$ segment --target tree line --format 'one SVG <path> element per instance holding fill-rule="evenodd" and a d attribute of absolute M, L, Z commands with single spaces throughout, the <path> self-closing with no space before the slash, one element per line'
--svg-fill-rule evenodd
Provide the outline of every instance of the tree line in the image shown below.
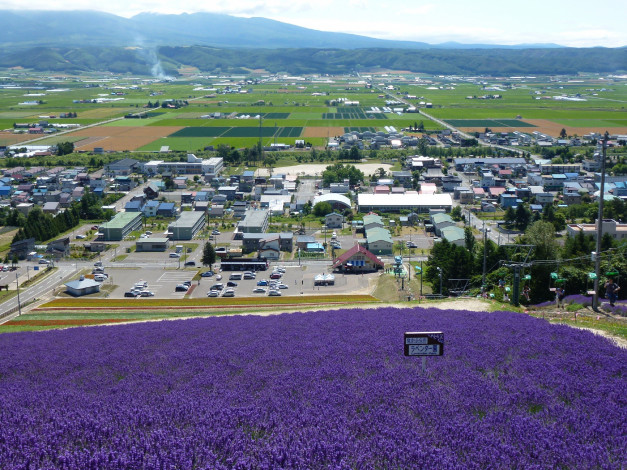
<path fill-rule="evenodd" d="M 594 262 L 589 254 L 596 249 L 596 240 L 591 236 L 585 236 L 582 231 L 574 237 L 567 237 L 562 247 L 556 240 L 555 226 L 549 221 L 540 219 L 532 223 L 523 235 L 516 238 L 516 243 L 532 246 L 526 248 L 498 245 L 489 239 L 485 241 L 477 241 L 469 227 L 465 228 L 465 246 L 460 246 L 450 243 L 445 239 L 435 244 L 428 259 L 424 273 L 424 280 L 432 285 L 434 292 L 439 292 L 440 272 L 442 273 L 442 293 L 447 296 L 456 284 L 452 279 L 468 279 L 474 292 L 479 292 L 483 282 L 483 269 L 485 256 L 486 276 L 485 290 L 494 292 L 497 296 L 503 294 L 498 287 L 499 280 L 505 281 L 506 285 L 513 286 L 513 270 L 505 265 L 514 262 L 530 262 L 531 266 L 524 268 L 521 277 L 520 291 L 527 284 L 530 288 L 530 304 L 554 299 L 554 293 L 549 290 L 556 283 L 550 273 L 555 273 L 559 281 L 568 294 L 584 294 L 593 287 L 589 275 L 594 269 Z M 610 234 L 604 233 L 601 243 L 602 260 L 601 264 L 602 278 L 606 272 L 617 272 L 623 276 L 627 273 L 627 243 L 618 243 Z M 531 279 L 525 280 L 524 275 L 529 275 Z"/>
<path fill-rule="evenodd" d="M 44 212 L 38 205 L 25 215 L 16 209 L 4 209 L 0 211 L 0 225 L 19 227 L 18 231 L 14 237 L 13 242 L 25 239 L 32 238 L 39 242 L 50 240 L 65 232 L 74 228 L 79 225 L 81 220 L 99 220 L 110 218 L 114 213 L 109 210 L 103 210 L 102 206 L 115 201 L 116 195 L 104 200 L 87 191 L 80 201 L 75 201 L 65 210 L 55 216 Z"/>

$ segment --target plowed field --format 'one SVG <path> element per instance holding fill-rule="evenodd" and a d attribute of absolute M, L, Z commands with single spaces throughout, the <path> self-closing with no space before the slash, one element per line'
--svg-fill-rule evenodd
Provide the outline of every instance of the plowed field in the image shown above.
<path fill-rule="evenodd" d="M 303 134 L 303 137 L 325 137 L 343 135 L 344 133 L 344 127 L 306 127 Z"/>
<path fill-rule="evenodd" d="M 112 127 L 100 126 L 96 127 L 78 130 L 70 135 L 74 136 L 88 137 L 76 144 L 78 150 L 90 150 L 94 147 L 101 147 L 107 150 L 123 151 L 124 150 L 135 150 L 159 138 L 167 136 L 183 128 L 182 127 L 168 126 L 160 127 L 156 126 L 136 127 Z"/>

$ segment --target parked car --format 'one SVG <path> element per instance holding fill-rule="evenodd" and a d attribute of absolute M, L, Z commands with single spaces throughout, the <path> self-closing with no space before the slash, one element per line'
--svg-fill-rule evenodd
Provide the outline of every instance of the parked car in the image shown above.
<path fill-rule="evenodd" d="M 265 288 L 261 287 L 257 287 L 251 292 L 256 293 L 262 293 L 264 294 L 268 291 Z"/>
<path fill-rule="evenodd" d="M 282 274 L 278 272 L 273 272 L 270 276 L 271 279 L 280 279 L 282 276 Z"/>
<path fill-rule="evenodd" d="M 97 282 L 103 282 L 108 278 L 103 274 L 95 274 L 94 276 L 94 280 Z"/>
<path fill-rule="evenodd" d="M 282 295 L 280 291 L 276 290 L 271 290 L 269 291 L 268 292 L 268 296 L 280 296 Z"/>
<path fill-rule="evenodd" d="M 175 291 L 178 292 L 186 292 L 189 290 L 189 286 L 182 284 L 178 284 L 177 286 L 176 284 Z"/>
<path fill-rule="evenodd" d="M 209 297 L 218 297 L 220 291 L 216 290 L 210 290 L 207 295 Z"/>
<path fill-rule="evenodd" d="M 219 290 L 219 291 L 224 289 L 224 285 L 222 283 L 218 283 L 216 284 L 215 284 L 209 289 L 214 290 Z"/>
<path fill-rule="evenodd" d="M 410 248 L 417 248 L 417 244 L 413 242 L 409 241 L 406 244 L 407 247 Z"/>
<path fill-rule="evenodd" d="M 86 237 L 85 235 L 79 234 L 80 235 L 76 235 L 76 239 L 85 239 Z"/>
<path fill-rule="evenodd" d="M 181 256 L 180 254 L 175 252 L 171 252 L 169 255 L 170 258 L 180 258 Z"/>
<path fill-rule="evenodd" d="M 102 267 L 103 265 L 102 261 L 98 261 L 94 263 L 94 266 L 97 267 Z"/>
<path fill-rule="evenodd" d="M 288 289 L 289 287 L 289 286 L 283 283 L 280 283 L 278 286 L 279 289 Z"/>
<path fill-rule="evenodd" d="M 229 275 L 229 280 L 242 280 L 243 276 L 243 274 L 241 273 L 233 273 Z"/>
<path fill-rule="evenodd" d="M 217 274 L 216 276 L 216 280 L 222 280 L 222 276 L 221 274 Z"/>
<path fill-rule="evenodd" d="M 196 266 L 196 262 L 194 261 L 188 261 L 184 263 L 184 266 L 187 267 L 194 267 Z"/>
<path fill-rule="evenodd" d="M 243 279 L 246 280 L 251 280 L 256 278 L 256 274 L 252 272 L 245 272 L 243 276 Z"/>
<path fill-rule="evenodd" d="M 188 281 L 183 281 L 182 284 L 188 286 L 189 288 L 192 284 L 192 281 L 186 280 Z"/>
<path fill-rule="evenodd" d="M 50 261 L 42 258 L 43 259 L 39 259 L 38 263 L 41 264 L 46 264 L 46 265 L 50 263 Z"/>
<path fill-rule="evenodd" d="M 152 235 L 152 231 L 147 230 L 145 233 L 148 235 Z"/>
<path fill-rule="evenodd" d="M 222 293 L 222 297 L 233 297 L 235 296 L 235 292 L 234 289 L 227 289 Z"/>
<path fill-rule="evenodd" d="M 213 230 L 212 233 L 212 235 L 219 235 L 221 234 L 220 231 L 216 230 Z"/>
<path fill-rule="evenodd" d="M 267 286 L 269 284 L 268 280 L 262 279 L 257 282 L 257 286 Z"/>
<path fill-rule="evenodd" d="M 99 230 L 99 227 L 95 225 L 91 227 L 91 230 L 97 230 L 95 231 Z"/>
<path fill-rule="evenodd" d="M 131 297 L 136 298 L 138 295 L 138 293 L 134 291 L 128 291 L 124 293 L 124 297 Z"/>
<path fill-rule="evenodd" d="M 226 287 L 237 287 L 238 285 L 238 283 L 233 281 L 228 281 L 226 285 L 228 286 Z"/>
<path fill-rule="evenodd" d="M 140 294 L 141 297 L 151 297 L 155 295 L 152 291 L 148 291 L 144 290 L 145 291 L 141 291 Z"/>
<path fill-rule="evenodd" d="M 201 273 L 200 277 L 210 277 L 214 276 L 214 272 L 212 271 L 208 271 Z"/>

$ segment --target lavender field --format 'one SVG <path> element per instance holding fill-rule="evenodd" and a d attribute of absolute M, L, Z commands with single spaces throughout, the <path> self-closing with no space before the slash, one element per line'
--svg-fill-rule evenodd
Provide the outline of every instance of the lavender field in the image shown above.
<path fill-rule="evenodd" d="M 0 335 L 0 469 L 116 469 L 427 468 L 625 468 L 627 461 L 627 351 L 592 333 L 510 312 L 483 313 L 433 309 L 377 309 L 288 314 L 267 317 L 239 316 Z M 421 359 L 403 357 L 403 332 L 443 330 L 446 344 L 444 357 L 428 358 L 426 374 L 421 373 Z"/>

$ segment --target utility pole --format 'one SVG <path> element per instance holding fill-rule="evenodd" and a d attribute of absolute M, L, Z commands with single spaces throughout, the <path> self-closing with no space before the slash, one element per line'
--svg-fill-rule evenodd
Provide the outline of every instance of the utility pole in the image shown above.
<path fill-rule="evenodd" d="M 484 247 L 483 264 L 482 285 L 482 292 L 485 291 L 486 283 L 486 273 L 487 251 L 487 232 L 490 228 L 486 229 L 485 225 L 485 221 L 483 221 L 483 230 L 482 228 L 484 235 Z"/>
<path fill-rule="evenodd" d="M 16 287 L 17 291 L 18 309 L 18 316 L 21 316 L 21 305 L 19 291 L 19 285 L 18 274 L 16 270 Z"/>
<path fill-rule="evenodd" d="M 420 281 L 421 279 L 420 286 L 420 297 L 422 297 L 423 293 L 423 286 L 422 279 L 423 275 L 422 270 L 422 259 L 420 262 Z"/>
<path fill-rule="evenodd" d="M 596 245 L 595 268 L 594 291 L 592 307 L 594 311 L 598 311 L 598 307 L 599 301 L 598 297 L 600 273 L 600 264 L 601 258 L 600 256 L 601 248 L 603 213 L 604 194 L 605 176 L 606 152 L 608 139 L 610 134 L 606 131 L 603 139 L 601 169 L 601 178 L 599 198 L 599 203 L 597 221 L 597 234 Z"/>

